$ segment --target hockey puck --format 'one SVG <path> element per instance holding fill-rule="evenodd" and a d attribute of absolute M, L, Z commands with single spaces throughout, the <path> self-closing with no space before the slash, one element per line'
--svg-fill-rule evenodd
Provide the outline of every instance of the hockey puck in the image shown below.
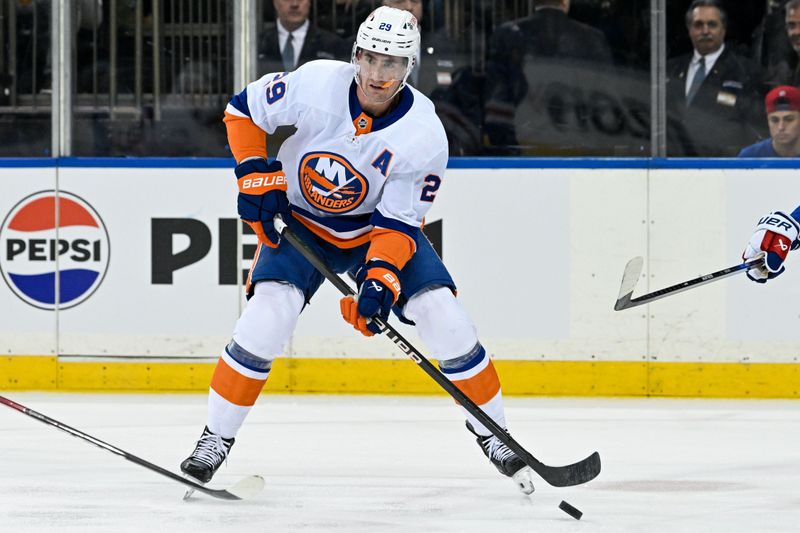
<path fill-rule="evenodd" d="M 562 500 L 559 506 L 560 509 L 575 519 L 580 520 L 582 516 L 582 512 L 565 501 Z"/>

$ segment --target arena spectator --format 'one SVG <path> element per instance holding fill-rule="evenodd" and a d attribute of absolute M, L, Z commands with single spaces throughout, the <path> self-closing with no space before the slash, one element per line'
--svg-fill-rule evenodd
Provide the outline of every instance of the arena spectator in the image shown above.
<path fill-rule="evenodd" d="M 432 95 L 435 90 L 448 87 L 452 84 L 454 72 L 460 67 L 465 66 L 468 61 L 465 53 L 460 51 L 454 43 L 454 39 L 449 38 L 444 30 L 434 31 L 424 29 L 423 22 L 424 13 L 423 0 L 382 0 L 383 5 L 411 12 L 417 19 L 420 26 L 423 30 L 421 34 L 421 46 L 417 58 L 417 63 L 409 78 L 409 83 L 428 96 Z"/>
<path fill-rule="evenodd" d="M 593 27 L 574 20 L 569 17 L 570 0 L 534 0 L 534 12 L 531 16 L 504 24 L 494 33 L 490 50 L 490 58 L 502 61 L 507 55 L 515 55 L 514 59 L 525 58 L 550 58 L 587 63 L 611 64 L 612 60 L 612 53 L 605 37 L 601 31 Z"/>
<path fill-rule="evenodd" d="M 757 126 L 763 115 L 758 89 L 760 78 L 758 66 L 725 46 L 727 15 L 718 0 L 694 0 L 686 13 L 686 26 L 694 48 L 693 53 L 671 59 L 667 65 L 667 86 L 668 120 L 679 124 L 680 128 L 670 128 L 671 132 L 680 131 L 680 140 L 669 138 L 668 155 L 725 157 L 735 155 L 742 145 L 750 144 L 761 136 Z"/>
<path fill-rule="evenodd" d="M 507 23 L 496 29 L 492 36 L 487 66 L 484 127 L 490 144 L 496 148 L 495 153 L 519 153 L 514 146 L 520 144 L 514 123 L 517 106 L 528 96 L 530 82 L 543 86 L 564 83 L 582 84 L 585 78 L 612 65 L 612 53 L 604 35 L 600 30 L 572 19 L 568 15 L 571 0 L 535 0 L 533 15 Z M 546 114 L 535 126 L 536 145 L 557 148 L 570 126 L 564 123 L 575 114 L 573 108 L 567 109 L 569 104 L 563 99 L 555 98 L 534 106 Z M 574 137 L 580 143 L 580 133 L 576 131 Z"/>
<path fill-rule="evenodd" d="M 315 19 L 319 27 L 327 28 L 350 43 L 354 40 L 356 31 L 360 24 L 379 3 L 374 0 L 331 0 L 321 1 L 317 0 L 314 13 Z"/>
<path fill-rule="evenodd" d="M 769 49 L 767 53 L 767 66 L 769 70 L 767 82 L 773 86 L 780 85 L 789 85 L 796 86 L 800 85 L 800 0 L 789 0 L 785 6 L 783 19 L 779 22 L 781 26 L 780 31 L 769 32 Z M 780 14 L 780 10 L 772 16 L 774 20 Z M 765 31 L 769 25 L 765 19 Z M 773 20 L 773 26 L 779 21 Z"/>
<path fill-rule="evenodd" d="M 260 36 L 258 48 L 258 66 L 259 74 L 294 70 L 299 66 L 314 59 L 332 59 L 349 60 L 349 49 L 344 41 L 332 32 L 316 27 L 310 23 L 309 16 L 311 0 L 273 0 L 276 17 L 275 23 L 266 26 Z"/>
<path fill-rule="evenodd" d="M 771 137 L 745 148 L 739 153 L 739 157 L 800 157 L 800 89 L 790 86 L 779 86 L 769 92 L 765 100 L 768 124 Z"/>

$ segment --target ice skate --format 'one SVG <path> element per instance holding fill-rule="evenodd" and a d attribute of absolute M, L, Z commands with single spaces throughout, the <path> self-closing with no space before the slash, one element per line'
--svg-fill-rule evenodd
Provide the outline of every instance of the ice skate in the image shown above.
<path fill-rule="evenodd" d="M 484 436 L 478 435 L 468 421 L 467 428 L 476 436 L 476 440 L 484 453 L 499 472 L 513 480 L 521 492 L 527 495 L 533 493 L 535 489 L 532 480 L 532 473 L 531 469 L 525 462 L 494 435 Z"/>
<path fill-rule="evenodd" d="M 206 426 L 192 454 L 181 463 L 180 467 L 184 475 L 200 483 L 205 484 L 209 482 L 217 470 L 226 459 L 230 449 L 234 443 L 235 438 L 225 439 L 213 433 Z M 195 490 L 189 489 L 183 497 L 187 500 Z"/>

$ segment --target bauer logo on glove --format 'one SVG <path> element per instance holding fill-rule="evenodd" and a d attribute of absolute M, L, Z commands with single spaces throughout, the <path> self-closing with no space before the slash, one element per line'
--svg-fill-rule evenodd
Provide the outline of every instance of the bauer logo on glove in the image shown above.
<path fill-rule="evenodd" d="M 286 190 L 287 182 L 286 175 L 282 173 L 273 173 L 255 177 L 249 177 L 249 175 L 238 180 L 239 188 L 240 192 L 250 194 L 264 194 L 275 188 Z"/>
<path fill-rule="evenodd" d="M 798 237 L 800 226 L 792 217 L 780 211 L 776 211 L 765 216 L 759 220 L 755 231 L 747 245 L 742 257 L 746 261 L 760 257 L 764 258 L 764 265 L 750 270 L 746 273 L 750 279 L 759 283 L 763 283 L 783 273 L 785 269 L 784 262 L 790 250 L 796 249 L 800 244 Z"/>
<path fill-rule="evenodd" d="M 282 168 L 282 164 L 276 160 L 269 164 L 265 159 L 259 158 L 243 161 L 235 169 L 239 190 L 237 205 L 240 218 L 251 226 L 261 244 L 274 248 L 278 246 L 280 238 L 273 225 L 273 219 L 277 214 L 288 215 L 290 211 L 289 204 L 286 193 L 287 187 L 287 180 Z"/>

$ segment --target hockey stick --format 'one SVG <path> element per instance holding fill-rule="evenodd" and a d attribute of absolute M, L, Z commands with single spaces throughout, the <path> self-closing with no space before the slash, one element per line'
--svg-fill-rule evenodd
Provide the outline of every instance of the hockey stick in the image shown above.
<path fill-rule="evenodd" d="M 600 473 L 601 463 L 599 453 L 595 452 L 586 458 L 573 464 L 564 466 L 549 466 L 541 462 L 515 441 L 507 431 L 501 427 L 459 389 L 389 324 L 379 318 L 372 318 L 374 322 L 399 349 L 408 356 L 462 406 L 478 420 L 550 485 L 560 487 L 579 485 L 594 479 Z M 279 234 L 304 256 L 307 260 L 345 296 L 355 295 L 353 289 L 340 277 L 332 271 L 327 266 L 280 218 L 276 216 L 275 227 Z"/>
<path fill-rule="evenodd" d="M 760 258 L 686 281 L 669 287 L 652 292 L 636 298 L 631 297 L 643 268 L 643 257 L 635 257 L 628 262 L 625 268 L 619 293 L 614 309 L 618 311 L 650 303 L 656 300 L 728 277 L 764 265 L 764 259 Z"/>
<path fill-rule="evenodd" d="M 228 500 L 236 500 L 245 499 L 253 496 L 262 490 L 264 486 L 264 479 L 259 476 L 249 476 L 242 479 L 227 489 L 222 490 L 210 489 L 201 484 L 192 481 L 138 457 L 96 438 L 4 397 L 0 395 L 0 403 L 5 405 L 41 422 L 55 427 L 73 436 L 77 437 L 130 461 L 187 486 L 194 490 L 198 491 L 216 498 Z"/>

